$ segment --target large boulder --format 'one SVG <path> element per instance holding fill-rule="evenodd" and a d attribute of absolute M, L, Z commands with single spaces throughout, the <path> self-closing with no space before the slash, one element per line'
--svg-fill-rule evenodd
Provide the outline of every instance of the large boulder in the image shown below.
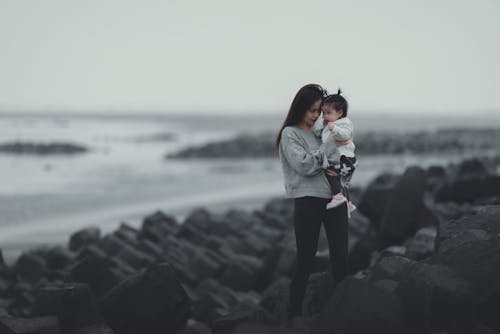
<path fill-rule="evenodd" d="M 371 282 L 375 282 L 386 279 L 397 281 L 401 279 L 403 273 L 411 267 L 415 262 L 403 256 L 394 255 L 392 256 L 386 256 L 381 258 L 374 266 L 371 270 L 369 275 L 369 279 Z"/>
<path fill-rule="evenodd" d="M 98 242 L 100 238 L 100 229 L 96 227 L 90 227 L 78 231 L 72 234 L 69 241 L 69 249 L 73 251 L 78 251 L 88 245 Z"/>
<path fill-rule="evenodd" d="M 374 226 L 378 229 L 384 215 L 389 198 L 399 178 L 399 176 L 385 173 L 387 174 L 381 174 L 370 183 L 362 194 L 357 205 L 358 210 L 370 220 Z"/>
<path fill-rule="evenodd" d="M 69 268 L 68 280 L 75 282 L 86 283 L 97 297 L 101 297 L 120 281 L 124 277 L 118 272 L 112 269 L 112 265 L 109 260 L 107 260 L 106 255 L 94 246 L 90 246 L 85 251 L 85 255 L 83 256 Z"/>
<path fill-rule="evenodd" d="M 264 267 L 264 263 L 261 259 L 251 256 L 239 254 L 231 254 L 230 250 L 223 251 L 228 257 L 227 262 L 221 274 L 218 278 L 221 283 L 237 291 L 247 291 L 256 289 L 261 279 L 261 271 Z"/>
<path fill-rule="evenodd" d="M 154 212 L 155 213 L 144 218 L 141 229 L 140 234 L 140 238 L 147 239 L 157 243 L 164 239 L 167 236 L 172 235 L 176 235 L 179 229 L 179 225 L 175 217 L 165 214 L 161 211 Z"/>
<path fill-rule="evenodd" d="M 197 286 L 195 291 L 196 297 L 193 301 L 193 318 L 208 324 L 212 324 L 214 320 L 226 315 L 229 311 L 237 305 L 238 299 L 235 292 L 231 289 L 222 285 L 213 279 L 206 279 Z"/>
<path fill-rule="evenodd" d="M 0 271 L 4 270 L 6 267 L 6 266 L 3 256 L 1 248 L 0 251 Z"/>
<path fill-rule="evenodd" d="M 33 312 L 34 315 L 43 316 L 50 315 L 57 316 L 62 331 L 73 331 L 77 329 L 86 327 L 97 324 L 101 322 L 100 316 L 98 310 L 97 300 L 87 285 L 80 283 L 67 283 L 64 284 L 44 286 L 37 291 Z"/>
<path fill-rule="evenodd" d="M 311 316 L 319 314 L 323 309 L 328 300 L 328 296 L 330 296 L 334 289 L 334 280 L 330 272 L 315 272 L 310 275 L 306 289 L 303 303 L 304 307 L 304 314 L 307 316 Z"/>
<path fill-rule="evenodd" d="M 254 322 L 265 324 L 277 324 L 277 321 L 264 309 L 256 304 L 246 301 L 244 301 L 239 303 L 227 314 L 215 320 L 211 326 L 212 330 L 212 333 L 216 334 L 229 333 L 236 327 L 245 323 Z"/>
<path fill-rule="evenodd" d="M 436 201 L 440 201 L 444 202 L 448 201 L 452 201 L 460 203 L 469 202 L 473 202 L 477 200 L 492 197 L 496 197 L 500 196 L 500 176 L 494 175 L 482 176 L 474 178 L 465 178 L 456 180 L 445 184 L 437 189 L 435 197 Z"/>
<path fill-rule="evenodd" d="M 45 258 L 36 252 L 31 250 L 30 252 L 24 253 L 19 257 L 14 265 L 13 269 L 15 273 L 19 279 L 27 281 L 31 283 L 35 283 L 39 280 L 46 276 L 48 272 L 47 264 Z"/>
<path fill-rule="evenodd" d="M 348 277 L 340 283 L 324 308 L 317 323 L 315 333 L 357 334 L 374 333 L 406 333 L 403 321 L 403 315 L 400 303 L 396 296 L 363 280 L 356 279 L 352 277 Z"/>
<path fill-rule="evenodd" d="M 406 321 L 414 327 L 426 332 L 433 330 L 447 330 L 453 333 L 471 333 L 478 319 L 473 305 L 475 297 L 473 291 L 468 283 L 453 270 L 445 265 L 433 264 L 423 262 L 414 264 L 410 269 L 405 272 L 396 289 L 396 293 L 400 298 L 404 311 Z"/>
<path fill-rule="evenodd" d="M 480 321 L 495 330 L 500 331 L 500 319 L 497 314 L 500 306 L 500 237 L 496 235 L 486 240 L 477 240 L 465 243 L 457 247 L 444 250 L 441 251 L 432 258 L 433 263 L 438 263 L 443 264 L 451 268 L 462 278 L 466 281 L 472 292 L 474 297 L 471 302 Z"/>
<path fill-rule="evenodd" d="M 480 160 L 476 158 L 467 159 L 460 162 L 456 168 L 453 176 L 455 180 L 466 178 L 475 178 L 479 177 L 488 176 L 489 172 L 485 165 Z"/>
<path fill-rule="evenodd" d="M 440 223 L 439 230 L 439 250 L 444 249 L 452 248 L 464 243 L 476 240 L 484 240 L 500 233 L 500 225 L 499 221 L 500 213 L 500 206 L 487 206 L 481 208 L 473 213 L 465 214 L 458 218 L 445 220 Z"/>
<path fill-rule="evenodd" d="M 124 334 L 147 333 L 153 334 L 174 333 L 184 326 L 190 316 L 191 301 L 175 275 L 174 270 L 166 263 L 150 266 L 147 270 L 120 283 L 104 296 L 101 303 L 102 314 L 109 325 L 117 334 Z"/>
<path fill-rule="evenodd" d="M 7 317 L 0 317 L 0 333 L 5 334 L 57 334 L 61 333 L 58 325 L 58 321 L 56 317 L 52 316 L 48 316 L 44 317 L 37 317 L 26 319 L 27 318 Z"/>
<path fill-rule="evenodd" d="M 420 260 L 424 259 L 434 254 L 439 247 L 438 243 L 439 241 L 437 237 L 438 229 L 436 226 L 428 226 L 420 229 L 416 232 L 414 236 L 405 242 L 405 244 L 407 251 L 405 255 L 411 259 Z"/>
<path fill-rule="evenodd" d="M 387 205 L 381 222 L 380 231 L 380 236 L 382 240 L 382 244 L 385 246 L 393 244 L 398 244 L 414 234 L 419 228 L 438 224 L 438 220 L 425 205 L 423 199 L 425 188 L 425 171 L 419 167 L 409 167 L 396 184 L 388 199 Z"/>
<path fill-rule="evenodd" d="M 287 318 L 287 306 L 289 302 L 289 298 L 290 280 L 288 277 L 282 277 L 271 285 L 262 293 L 259 305 L 266 310 L 275 318 L 280 322 L 284 322 Z"/>

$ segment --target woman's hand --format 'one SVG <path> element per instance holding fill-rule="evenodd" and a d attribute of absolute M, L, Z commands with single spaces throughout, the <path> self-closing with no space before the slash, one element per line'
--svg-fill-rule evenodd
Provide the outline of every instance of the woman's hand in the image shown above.
<path fill-rule="evenodd" d="M 328 169 L 325 170 L 327 171 L 325 171 L 327 175 L 331 176 L 335 176 L 334 177 L 339 175 L 339 174 L 332 170 Z"/>
<path fill-rule="evenodd" d="M 347 141 L 341 141 L 337 140 L 334 136 L 331 136 L 332 141 L 334 142 L 336 146 L 340 146 L 345 145 L 349 142 Z"/>

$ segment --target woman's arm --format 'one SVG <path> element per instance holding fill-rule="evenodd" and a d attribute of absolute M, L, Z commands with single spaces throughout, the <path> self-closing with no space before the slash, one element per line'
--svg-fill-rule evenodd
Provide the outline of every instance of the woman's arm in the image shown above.
<path fill-rule="evenodd" d="M 315 122 L 315 123 L 313 126 L 313 131 L 315 135 L 319 137 L 320 136 L 322 135 L 322 131 L 324 127 L 324 120 L 322 116 L 323 115 L 320 115 Z"/>
<path fill-rule="evenodd" d="M 334 154 L 337 148 L 333 141 L 331 140 L 324 143 L 316 150 L 311 152 L 306 149 L 298 138 L 293 133 L 283 132 L 281 140 L 282 149 L 282 153 L 284 157 L 293 169 L 298 173 L 302 175 L 309 176 L 314 175 L 320 172 L 328 166 L 327 156 Z"/>

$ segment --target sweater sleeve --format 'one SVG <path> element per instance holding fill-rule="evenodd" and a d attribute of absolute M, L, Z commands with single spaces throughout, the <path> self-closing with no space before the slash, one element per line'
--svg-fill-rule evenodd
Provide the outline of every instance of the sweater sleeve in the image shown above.
<path fill-rule="evenodd" d="M 332 131 L 332 135 L 339 140 L 344 141 L 352 139 L 353 135 L 353 127 L 352 122 L 346 120 L 346 121 L 339 122 L 335 122 L 335 125 L 333 130 Z"/>
<path fill-rule="evenodd" d="M 320 137 L 322 134 L 323 128 L 325 127 L 324 123 L 324 119 L 321 114 L 315 122 L 313 126 L 313 133 L 318 137 Z"/>
<path fill-rule="evenodd" d="M 334 153 L 337 149 L 335 144 L 331 141 L 321 144 L 318 149 L 311 152 L 306 149 L 302 141 L 292 132 L 287 132 L 283 131 L 280 145 L 281 145 L 283 157 L 287 160 L 290 166 L 298 173 L 305 176 L 310 176 L 318 173 L 328 166 L 327 156 Z"/>

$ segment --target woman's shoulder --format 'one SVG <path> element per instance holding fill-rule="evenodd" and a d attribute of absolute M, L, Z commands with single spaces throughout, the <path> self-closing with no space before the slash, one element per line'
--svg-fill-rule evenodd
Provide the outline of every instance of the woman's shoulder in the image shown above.
<path fill-rule="evenodd" d="M 299 134 L 299 131 L 300 129 L 294 126 L 287 126 L 283 128 L 282 135 L 285 136 L 295 135 Z"/>

